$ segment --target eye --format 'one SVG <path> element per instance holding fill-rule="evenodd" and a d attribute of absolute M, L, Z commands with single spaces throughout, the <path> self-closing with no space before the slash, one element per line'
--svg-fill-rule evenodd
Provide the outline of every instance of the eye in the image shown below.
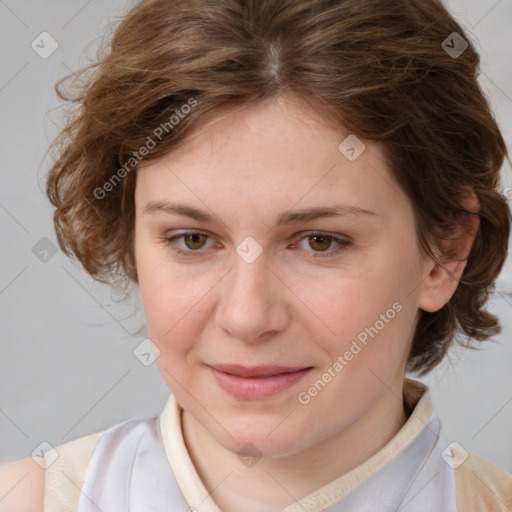
<path fill-rule="evenodd" d="M 300 243 L 307 240 L 309 246 L 314 251 L 307 251 L 312 253 L 312 257 L 317 258 L 324 258 L 333 257 L 343 250 L 352 245 L 352 241 L 348 239 L 343 239 L 327 233 L 319 232 L 310 232 L 297 239 Z M 166 246 L 170 246 L 172 250 L 181 255 L 188 257 L 192 257 L 201 255 L 208 239 L 211 238 L 207 233 L 196 231 L 188 231 L 169 237 L 161 238 Z M 333 242 L 338 245 L 334 248 L 329 249 Z M 296 248 L 297 242 L 288 247 Z M 177 244 L 181 240 L 184 245 Z"/>
<path fill-rule="evenodd" d="M 208 234 L 196 231 L 190 231 L 175 235 L 171 237 L 165 237 L 162 239 L 165 245 L 171 246 L 172 250 L 182 255 L 189 256 L 203 248 L 205 240 L 209 238 Z M 178 245 L 176 241 L 182 238 L 185 245 L 185 247 Z"/>
<path fill-rule="evenodd" d="M 342 239 L 330 234 L 321 232 L 311 232 L 307 233 L 299 239 L 300 242 L 307 241 L 309 247 L 313 249 L 313 258 L 324 258 L 333 257 L 346 248 L 350 246 L 353 242 L 347 239 Z M 330 247 L 333 241 L 338 245 L 333 249 L 329 249 L 329 245 Z"/>

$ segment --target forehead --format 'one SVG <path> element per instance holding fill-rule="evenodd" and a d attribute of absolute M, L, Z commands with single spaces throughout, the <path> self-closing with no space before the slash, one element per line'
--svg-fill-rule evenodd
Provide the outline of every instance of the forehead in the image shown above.
<path fill-rule="evenodd" d="M 226 113 L 210 120 L 198 129 L 185 143 L 162 158 L 138 169 L 136 195 L 137 209 L 142 208 L 147 201 L 185 199 L 200 208 L 210 204 L 228 211 L 229 207 L 248 210 L 253 208 L 268 211 L 275 205 L 276 211 L 297 206 L 303 208 L 338 203 L 354 204 L 365 209 L 381 209 L 381 214 L 405 201 L 402 193 L 389 172 L 383 146 L 374 142 L 364 141 L 365 148 L 358 158 L 351 161 L 339 147 L 350 134 L 323 110 L 292 95 L 268 100 Z"/>

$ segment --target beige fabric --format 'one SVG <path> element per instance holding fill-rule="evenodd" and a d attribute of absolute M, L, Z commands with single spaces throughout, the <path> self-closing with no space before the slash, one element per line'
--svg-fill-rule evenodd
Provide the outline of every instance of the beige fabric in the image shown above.
<path fill-rule="evenodd" d="M 98 432 L 69 442 L 55 447 L 59 457 L 45 470 L 44 512 L 77 512 L 78 505 L 88 463 L 94 447 L 98 439 L 103 432 Z"/>
<path fill-rule="evenodd" d="M 457 446 L 452 449 L 454 460 L 462 463 L 455 470 L 455 478 L 457 494 L 457 506 L 460 512 L 490 511 L 495 512 L 512 512 L 512 475 L 488 460 L 471 452 L 467 453 Z"/>
<path fill-rule="evenodd" d="M 406 379 L 404 386 L 406 410 L 411 416 L 395 437 L 375 455 L 353 470 L 287 508 L 282 512 L 320 512 L 345 496 L 402 451 L 419 432 L 433 414 L 430 393 L 424 385 L 417 381 Z M 453 462 L 462 462 L 455 472 L 457 504 L 461 512 L 512 512 L 512 476 L 486 459 L 472 453 L 465 459 L 466 453 L 455 447 L 453 451 Z M 102 431 L 56 447 L 60 457 L 46 470 L 45 497 L 45 512 L 73 512 L 77 510 L 86 470 L 94 446 Z M 165 451 L 178 484 L 187 503 L 199 512 L 222 512 L 212 499 L 199 477 L 186 448 L 181 427 L 181 409 L 172 394 L 160 416 L 160 421 Z"/>
<path fill-rule="evenodd" d="M 181 408 L 173 395 L 171 395 L 163 411 L 160 419 L 162 435 L 165 451 L 176 480 L 185 500 L 192 510 L 196 510 L 199 512 L 223 512 L 215 503 L 206 489 L 198 475 L 187 450 L 183 436 L 181 418 Z"/>

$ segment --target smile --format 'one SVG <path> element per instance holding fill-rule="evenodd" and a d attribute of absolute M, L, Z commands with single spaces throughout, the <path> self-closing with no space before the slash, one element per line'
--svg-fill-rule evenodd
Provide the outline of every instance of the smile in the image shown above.
<path fill-rule="evenodd" d="M 271 397 L 291 387 L 302 379 L 313 367 L 288 367 L 268 365 L 267 366 L 247 367 L 236 365 L 216 365 L 209 368 L 217 383 L 222 389 L 236 398 L 242 400 L 256 400 Z"/>

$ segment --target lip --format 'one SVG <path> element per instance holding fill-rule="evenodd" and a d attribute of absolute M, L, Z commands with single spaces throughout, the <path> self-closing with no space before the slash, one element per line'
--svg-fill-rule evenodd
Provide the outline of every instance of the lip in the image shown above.
<path fill-rule="evenodd" d="M 291 387 L 302 379 L 313 367 L 288 367 L 273 365 L 267 365 L 247 367 L 241 365 L 221 364 L 223 365 L 208 366 L 217 383 L 222 389 L 238 399 L 245 400 L 253 400 L 271 397 Z"/>

